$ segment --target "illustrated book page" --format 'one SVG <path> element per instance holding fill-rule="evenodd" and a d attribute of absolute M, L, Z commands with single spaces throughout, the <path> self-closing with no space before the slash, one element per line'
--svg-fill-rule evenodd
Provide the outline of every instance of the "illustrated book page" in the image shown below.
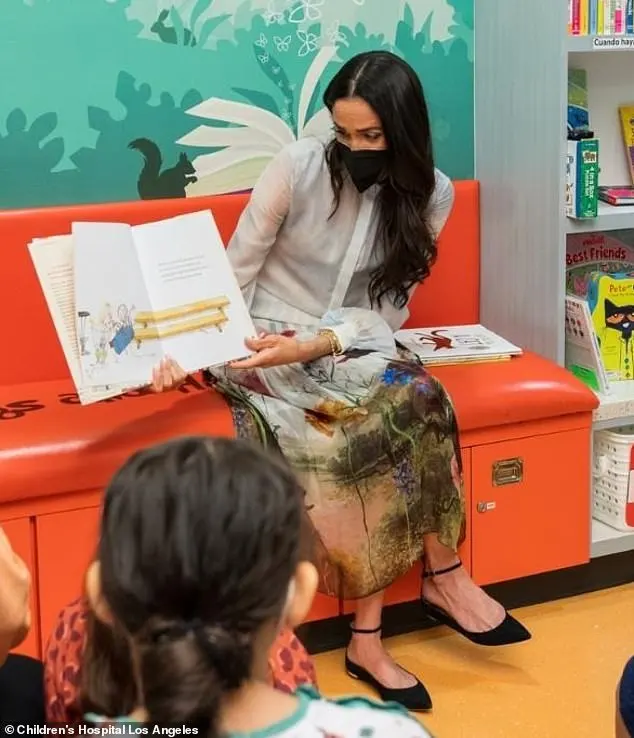
<path fill-rule="evenodd" d="M 70 234 L 43 239 L 36 239 L 29 246 L 30 255 L 41 286 L 46 303 L 81 404 L 89 404 L 122 394 L 126 388 L 118 386 L 101 386 L 89 387 L 83 385 L 77 330 L 75 319 L 74 272 L 74 254 L 73 239 Z"/>
<path fill-rule="evenodd" d="M 566 368 L 596 392 L 605 393 L 610 393 L 610 384 L 602 361 L 597 337 L 593 326 L 591 314 L 587 303 L 584 299 L 570 295 L 566 297 L 565 314 L 565 362 Z"/>
<path fill-rule="evenodd" d="M 137 226 L 108 223 L 74 223 L 76 316 L 81 344 L 83 335 L 79 326 L 84 325 L 81 361 L 84 382 L 91 387 L 111 383 L 133 386 L 150 382 L 153 368 L 166 356 L 171 357 L 188 373 L 241 358 L 249 354 L 244 342 L 255 330 L 210 210 Z"/>

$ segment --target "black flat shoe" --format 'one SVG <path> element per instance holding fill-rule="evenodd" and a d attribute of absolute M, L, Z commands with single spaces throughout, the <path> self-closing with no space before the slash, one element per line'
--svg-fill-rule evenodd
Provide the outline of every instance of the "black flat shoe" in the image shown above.
<path fill-rule="evenodd" d="M 522 624 L 506 611 L 504 620 L 497 626 L 489 631 L 479 632 L 474 632 L 466 630 L 450 615 L 443 609 L 425 600 L 421 593 L 421 604 L 425 615 L 434 622 L 448 627 L 466 638 L 473 643 L 482 646 L 492 647 L 516 644 L 530 640 L 532 635 Z M 459 561 L 457 564 L 443 570 L 426 572 L 422 578 L 434 578 L 454 571 L 463 565 Z"/>
<path fill-rule="evenodd" d="M 374 689 L 382 701 L 397 703 L 411 712 L 429 712 L 432 708 L 432 700 L 425 686 L 413 675 L 417 683 L 409 687 L 397 689 L 385 687 L 365 669 L 351 661 L 346 652 L 345 661 L 345 667 L 348 675 L 352 678 L 362 682 Z M 378 629 L 366 630 L 352 628 L 352 632 L 358 634 L 375 634 L 381 630 L 380 625 Z"/>

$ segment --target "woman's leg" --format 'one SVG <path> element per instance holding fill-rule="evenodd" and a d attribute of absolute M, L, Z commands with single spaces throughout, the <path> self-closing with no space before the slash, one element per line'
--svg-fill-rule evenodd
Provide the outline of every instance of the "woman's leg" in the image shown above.
<path fill-rule="evenodd" d="M 381 631 L 375 633 L 353 633 L 348 649 L 348 656 L 353 663 L 365 669 L 381 683 L 386 687 L 393 689 L 401 689 L 414 686 L 417 682 L 416 678 L 407 672 L 398 665 L 384 648 L 381 638 Z M 361 630 L 374 630 L 380 626 L 384 597 L 384 592 L 380 592 L 370 597 L 357 601 L 354 628 Z"/>
<path fill-rule="evenodd" d="M 464 629 L 473 632 L 485 632 L 497 627 L 505 618 L 505 609 L 475 584 L 464 567 L 460 567 L 455 570 L 436 578 L 430 577 L 424 581 L 424 596 L 426 600 L 440 607 L 453 617 Z M 424 536 L 424 558 L 426 572 L 440 571 L 449 568 L 460 560 L 458 555 L 450 548 L 441 544 L 436 534 L 431 533 Z"/>

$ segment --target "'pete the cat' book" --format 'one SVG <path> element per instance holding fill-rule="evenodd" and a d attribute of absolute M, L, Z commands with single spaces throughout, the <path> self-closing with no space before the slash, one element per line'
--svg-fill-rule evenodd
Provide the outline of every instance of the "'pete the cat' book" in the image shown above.
<path fill-rule="evenodd" d="M 631 274 L 608 274 L 597 272 L 591 276 L 588 292 L 588 304 L 592 317 L 593 325 L 599 344 L 601 357 L 608 379 L 612 381 L 630 380 L 634 378 L 634 278 Z"/>

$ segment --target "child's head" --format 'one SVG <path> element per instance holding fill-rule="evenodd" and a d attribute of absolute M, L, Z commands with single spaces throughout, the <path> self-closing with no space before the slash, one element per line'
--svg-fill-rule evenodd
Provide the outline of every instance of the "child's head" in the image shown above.
<path fill-rule="evenodd" d="M 161 723 L 190 723 L 214 734 L 222 695 L 257 677 L 260 665 L 265 669 L 269 647 L 282 623 L 293 627 L 304 619 L 312 602 L 317 580 L 316 569 L 301 556 L 304 510 L 303 490 L 290 470 L 278 458 L 244 442 L 220 439 L 184 438 L 136 453 L 116 475 L 106 492 L 97 562 L 88 570 L 87 594 L 98 617 L 124 632 L 130 640 L 139 697 L 150 721 Z"/>

